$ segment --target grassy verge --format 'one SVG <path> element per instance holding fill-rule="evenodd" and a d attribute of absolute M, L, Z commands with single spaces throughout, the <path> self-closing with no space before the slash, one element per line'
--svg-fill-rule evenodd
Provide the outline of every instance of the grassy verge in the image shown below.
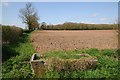
<path fill-rule="evenodd" d="M 91 55 L 92 56 L 97 57 L 98 61 L 98 62 L 97 66 L 95 70 L 77 71 L 73 71 L 71 72 L 67 71 L 63 71 L 59 72 L 52 70 L 47 71 L 45 75 L 42 77 L 47 78 L 115 78 L 119 79 L 118 68 L 118 55 L 116 51 L 117 50 L 112 50 L 106 49 L 102 50 L 94 49 L 90 49 L 86 50 L 82 50 L 66 51 L 60 51 L 48 52 L 44 55 L 44 59 L 45 57 L 46 59 L 52 57 L 57 57 L 65 59 L 68 59 L 79 58 L 75 55 L 76 56 L 71 56 L 71 54 L 74 54 L 87 53 Z M 67 55 L 69 56 L 66 56 Z"/>
<path fill-rule="evenodd" d="M 30 36 L 30 33 L 25 33 L 19 40 L 17 44 L 4 45 L 8 47 L 6 48 L 10 48 L 12 51 L 9 53 L 7 54 L 13 53 L 15 54 L 16 52 L 16 55 L 12 57 L 11 57 L 5 61 L 3 62 L 2 67 L 2 77 L 5 78 L 20 78 L 18 79 L 23 78 L 32 78 L 33 76 L 31 69 L 31 66 L 29 62 L 31 57 L 31 56 L 35 51 L 31 44 L 29 40 Z M 12 52 L 13 51 L 15 52 Z M 4 53 L 3 54 L 4 56 Z"/>

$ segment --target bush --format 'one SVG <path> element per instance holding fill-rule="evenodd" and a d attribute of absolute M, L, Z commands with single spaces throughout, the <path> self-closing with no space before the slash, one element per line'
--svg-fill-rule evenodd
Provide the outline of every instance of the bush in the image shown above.
<path fill-rule="evenodd" d="M 13 26 L 2 26 L 2 40 L 4 44 L 7 43 L 16 43 L 18 40 L 23 31 L 21 30 L 23 29 Z"/>

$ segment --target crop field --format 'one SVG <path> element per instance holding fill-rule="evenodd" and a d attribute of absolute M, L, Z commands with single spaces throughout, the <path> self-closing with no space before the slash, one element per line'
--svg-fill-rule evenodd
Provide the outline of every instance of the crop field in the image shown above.
<path fill-rule="evenodd" d="M 53 51 L 68 50 L 73 50 L 88 49 L 92 48 L 103 49 L 116 49 L 117 47 L 118 41 L 117 36 L 117 32 L 114 30 L 81 30 L 73 31 L 75 30 L 70 31 L 62 30 L 56 31 L 58 30 L 37 30 L 39 31 L 34 31 L 31 36 L 31 41 L 37 52 L 42 53 L 49 51 Z"/>

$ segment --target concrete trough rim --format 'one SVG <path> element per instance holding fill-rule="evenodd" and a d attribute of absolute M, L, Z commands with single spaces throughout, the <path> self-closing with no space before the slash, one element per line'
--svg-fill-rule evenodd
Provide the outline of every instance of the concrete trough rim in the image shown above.
<path fill-rule="evenodd" d="M 92 57 L 92 56 L 86 53 L 85 54 L 87 54 L 88 55 L 88 58 L 84 59 L 84 60 L 82 60 L 82 58 L 79 58 L 79 59 L 63 59 L 63 58 L 58 58 L 58 57 L 50 57 L 50 58 L 57 58 L 62 60 L 98 61 L 96 57 Z M 34 53 L 31 58 L 30 60 L 30 62 L 44 61 L 43 60 L 46 61 L 47 59 L 35 59 L 36 56 L 38 56 L 38 57 L 42 57 L 40 56 L 40 53 Z M 92 60 L 88 60 L 88 59 L 92 59 Z M 79 55 L 77 54 L 77 55 Z M 84 53 L 83 54 L 84 54 Z M 48 59 L 49 59 L 49 58 Z"/>
<path fill-rule="evenodd" d="M 54 65 L 56 68 L 57 71 L 57 66 L 60 65 L 61 65 L 61 68 L 58 69 L 58 71 L 63 69 L 62 68 L 66 69 L 64 70 L 68 70 L 66 66 L 63 65 L 66 64 L 67 61 L 69 65 L 70 63 L 71 68 L 74 64 L 76 66 L 74 69 L 74 67 L 69 70 L 72 71 L 70 70 L 75 70 L 79 69 L 80 70 L 89 69 L 89 66 L 90 67 L 93 67 L 91 68 L 90 69 L 94 69 L 94 68 L 97 64 L 98 61 L 96 57 L 89 56 L 87 59 L 87 56 L 85 60 L 85 58 L 81 59 L 82 58 L 76 59 L 65 59 L 53 57 L 45 59 L 38 59 L 34 58 L 37 56 L 41 57 L 39 53 L 34 53 L 32 56 L 30 61 L 31 65 L 31 66 L 33 73 L 37 75 L 39 70 L 40 70 L 41 72 L 40 67 L 42 68 L 42 66 L 47 70 L 51 69 L 52 68 L 48 68 L 55 63 L 55 65 Z M 86 66 L 85 68 L 80 67 L 83 66 L 84 66 L 84 65 Z M 75 68 L 78 67 L 77 69 Z M 86 65 L 84 64 L 88 64 Z M 86 67 L 88 67 L 87 69 Z M 56 62 L 57 61 L 59 62 Z"/>

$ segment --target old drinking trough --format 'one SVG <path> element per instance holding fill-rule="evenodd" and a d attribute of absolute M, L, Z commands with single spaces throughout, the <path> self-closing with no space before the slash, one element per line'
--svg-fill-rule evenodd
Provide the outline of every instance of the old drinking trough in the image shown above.
<path fill-rule="evenodd" d="M 38 54 L 40 53 L 36 53 L 34 54 L 33 54 L 30 61 L 32 70 L 33 70 L 33 73 L 37 76 L 43 76 L 47 70 L 51 70 L 62 71 L 69 71 L 78 70 L 82 70 L 95 69 L 97 64 L 97 62 L 98 62 L 96 57 L 92 57 L 92 56 L 86 53 L 78 54 L 73 54 L 79 56 L 82 58 L 76 59 L 64 59 L 56 57 L 51 57 L 46 59 L 46 58 L 43 57 L 45 56 Z"/>

